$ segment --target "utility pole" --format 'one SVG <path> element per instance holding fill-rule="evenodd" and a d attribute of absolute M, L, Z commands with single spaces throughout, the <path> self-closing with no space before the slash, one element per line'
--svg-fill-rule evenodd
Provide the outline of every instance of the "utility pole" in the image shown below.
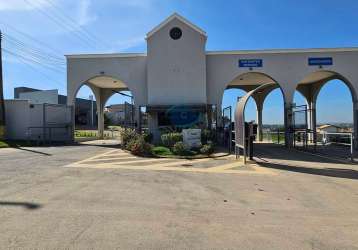
<path fill-rule="evenodd" d="M 3 79 L 2 60 L 2 33 L 0 30 L 0 139 L 4 139 L 5 137 L 5 108 L 3 90 Z"/>

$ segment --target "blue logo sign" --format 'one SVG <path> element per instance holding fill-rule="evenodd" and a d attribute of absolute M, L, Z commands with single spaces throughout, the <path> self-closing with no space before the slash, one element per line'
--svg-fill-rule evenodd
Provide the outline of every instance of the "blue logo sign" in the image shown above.
<path fill-rule="evenodd" d="M 330 57 L 322 57 L 320 58 L 308 58 L 308 65 L 311 66 L 316 66 L 329 65 L 333 65 L 333 59 Z"/>
<path fill-rule="evenodd" d="M 239 67 L 263 67 L 263 60 L 261 59 L 240 59 L 239 62 Z"/>
<path fill-rule="evenodd" d="M 169 109 L 166 111 L 166 115 L 167 119 L 169 119 L 170 124 L 174 125 L 177 127 L 189 127 L 198 123 L 201 119 L 201 114 L 199 111 L 193 110 L 189 107 L 181 106 L 173 106 L 173 107 Z"/>

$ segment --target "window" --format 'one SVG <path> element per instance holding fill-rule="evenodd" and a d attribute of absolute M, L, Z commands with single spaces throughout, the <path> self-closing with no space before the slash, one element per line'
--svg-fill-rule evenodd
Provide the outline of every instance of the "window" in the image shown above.
<path fill-rule="evenodd" d="M 171 29 L 170 32 L 170 36 L 173 40 L 177 40 L 181 38 L 182 34 L 182 30 L 180 28 L 176 27 L 175 27 Z"/>

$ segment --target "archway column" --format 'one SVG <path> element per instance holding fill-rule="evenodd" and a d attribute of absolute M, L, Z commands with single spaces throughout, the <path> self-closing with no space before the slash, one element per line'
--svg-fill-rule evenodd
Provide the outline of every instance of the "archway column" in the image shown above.
<path fill-rule="evenodd" d="M 358 131 L 358 101 L 354 101 L 353 104 L 353 147 L 355 154 L 355 156 L 357 156 L 358 150 Z"/>
<path fill-rule="evenodd" d="M 263 129 L 262 114 L 263 110 L 262 107 L 258 107 L 257 110 L 257 140 L 259 141 L 263 141 Z"/>
<path fill-rule="evenodd" d="M 316 103 L 315 101 L 311 101 L 310 100 L 308 109 L 310 110 L 309 117 L 309 121 L 308 126 L 309 124 L 309 128 L 312 132 L 312 134 L 309 134 L 309 139 L 313 141 L 315 144 L 317 141 L 317 133 L 316 135 L 317 129 L 317 125 L 316 108 Z"/>
<path fill-rule="evenodd" d="M 285 135 L 285 146 L 289 148 L 292 148 L 294 144 L 293 125 L 293 104 L 292 102 L 288 102 L 290 103 L 285 102 L 284 105 L 285 106 L 284 111 L 284 117 Z"/>

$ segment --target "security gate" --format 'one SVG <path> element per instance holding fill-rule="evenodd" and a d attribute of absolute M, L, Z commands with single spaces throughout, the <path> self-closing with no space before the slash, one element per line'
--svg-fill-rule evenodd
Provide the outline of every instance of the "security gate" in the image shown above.
<path fill-rule="evenodd" d="M 309 119 L 311 116 L 311 110 L 307 108 L 307 105 L 300 105 L 298 106 L 294 106 L 292 110 L 293 112 L 293 129 L 294 147 L 298 148 L 309 149 L 313 147 L 314 151 L 316 148 L 316 137 L 315 133 L 316 133 L 309 125 L 310 120 Z"/>
<path fill-rule="evenodd" d="M 223 132 L 223 146 L 227 147 L 230 154 L 232 151 L 232 145 L 233 131 L 232 112 L 232 108 L 233 107 L 229 106 L 225 108 L 224 108 L 222 112 L 222 116 Z"/>

